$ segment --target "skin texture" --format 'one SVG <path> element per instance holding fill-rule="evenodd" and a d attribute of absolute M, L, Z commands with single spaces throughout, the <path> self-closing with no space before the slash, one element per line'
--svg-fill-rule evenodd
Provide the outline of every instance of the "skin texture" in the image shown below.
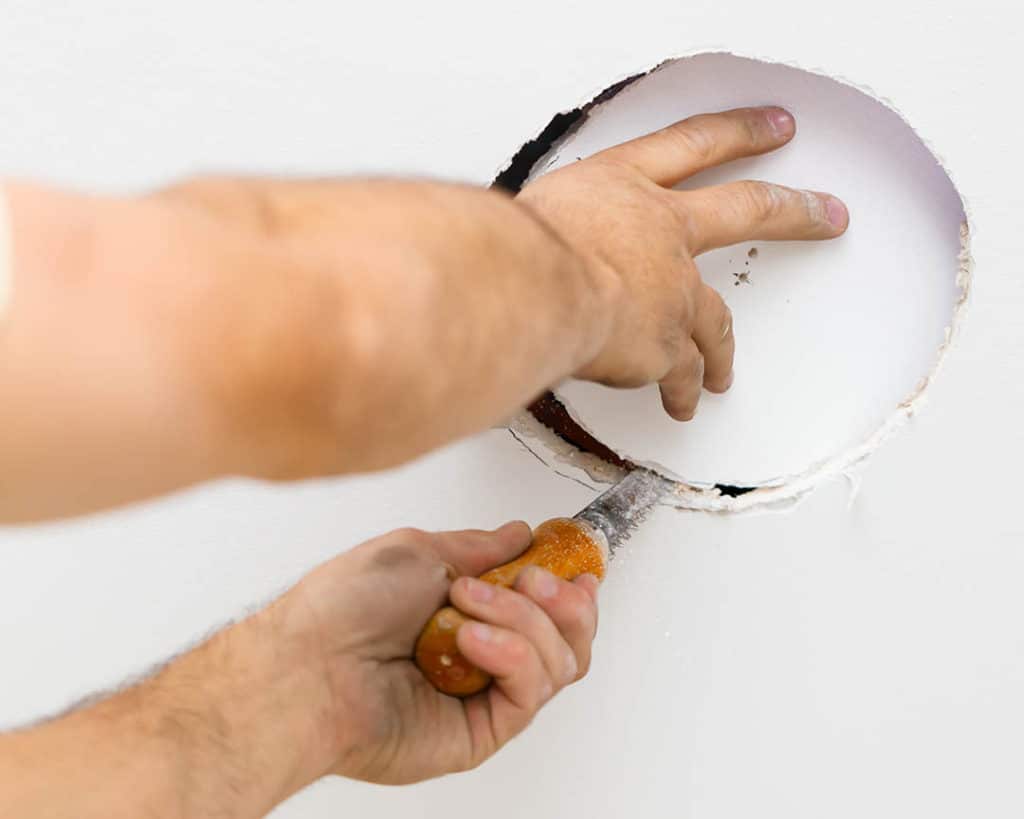
<path fill-rule="evenodd" d="M 668 189 L 698 172 L 738 158 L 765 153 L 787 143 L 795 133 L 795 121 L 782 109 L 744 109 L 717 115 L 699 116 L 609 150 L 543 177 L 523 191 L 520 199 L 543 215 L 595 267 L 609 267 L 623 285 L 622 303 L 602 352 L 578 371 L 577 376 L 618 387 L 633 387 L 659 381 L 665 412 L 682 422 L 694 417 L 702 388 L 723 393 L 731 384 L 735 343 L 731 316 L 720 295 L 702 282 L 694 259 L 704 252 L 751 239 L 829 239 L 841 234 L 849 223 L 845 207 L 831 196 L 758 182 L 741 182 L 684 193 Z M 622 242 L 621 236 L 644 236 L 643 242 Z"/>
<path fill-rule="evenodd" d="M 540 178 L 514 199 L 495 192 L 430 182 L 197 179 L 145 196 L 112 199 L 56 191 L 25 183 L 7 183 L 13 245 L 13 297 L 0 324 L 0 523 L 90 512 L 229 474 L 279 480 L 386 468 L 499 422 L 568 374 L 620 387 L 659 382 L 666 411 L 680 421 L 693 417 L 702 389 L 728 390 L 735 344 L 731 319 L 719 295 L 702 283 L 694 259 L 711 248 L 752 239 L 829 239 L 846 230 L 847 210 L 831 196 L 751 181 L 680 193 L 670 187 L 706 167 L 780 148 L 793 137 L 796 124 L 782 109 L 766 108 L 695 117 Z M 517 522 L 493 532 L 392 532 L 329 561 L 260 613 L 223 631 L 142 682 L 38 726 L 0 736 L 0 816 L 257 816 L 325 773 L 397 785 L 476 766 L 521 731 L 551 696 L 586 673 L 595 629 L 597 581 L 588 575 L 564 582 L 534 567 L 521 572 L 513 589 L 496 588 L 471 578 L 518 555 L 529 545 L 529 528 Z M 496 679 L 491 689 L 462 702 L 437 693 L 411 663 L 414 642 L 425 621 L 447 599 L 473 621 L 457 634 L 461 653 Z"/>
<path fill-rule="evenodd" d="M 497 192 L 428 182 L 199 179 L 141 197 L 102 198 L 7 183 L 14 242 L 13 297 L 0 331 L 0 521 L 25 521 L 86 512 L 226 475 L 289 479 L 387 468 L 503 421 L 549 386 L 572 374 L 618 387 L 660 381 L 666 408 L 674 418 L 691 418 L 703 386 L 721 392 L 731 381 L 733 327 L 719 295 L 702 283 L 693 258 L 711 247 L 747 239 L 819 239 L 837 237 L 846 227 L 846 209 L 831 197 L 751 182 L 683 193 L 666 187 L 707 166 L 780 147 L 792 137 L 795 125 L 781 109 L 749 109 L 686 121 L 541 178 L 514 200 Z"/>
<path fill-rule="evenodd" d="M 38 727 L 0 737 L 0 816 L 57 816 L 111 819 L 135 817 L 260 817 L 291 794 L 326 774 L 335 774 L 379 783 L 404 784 L 477 766 L 520 732 L 557 692 L 586 674 L 597 623 L 597 579 L 587 574 L 567 583 L 536 567 L 520 574 L 514 590 L 498 589 L 471 578 L 518 555 L 529 544 L 530 527 L 516 521 L 493 532 L 473 531 L 434 533 L 402 529 L 366 543 L 320 566 L 264 611 L 221 632 L 141 684 Z M 413 645 L 426 619 L 448 598 L 472 619 L 459 633 L 459 650 L 496 678 L 491 688 L 465 701 L 437 693 L 411 661 Z"/>

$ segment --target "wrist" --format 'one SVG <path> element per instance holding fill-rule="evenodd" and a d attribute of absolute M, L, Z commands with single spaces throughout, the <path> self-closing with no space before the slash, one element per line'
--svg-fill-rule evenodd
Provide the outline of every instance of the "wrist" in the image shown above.
<path fill-rule="evenodd" d="M 189 815 L 206 815 L 223 792 L 239 809 L 238 816 L 262 816 L 275 805 L 330 771 L 335 758 L 338 733 L 334 717 L 334 706 L 311 635 L 297 627 L 289 602 L 281 599 L 264 610 L 217 635 L 177 669 L 172 666 L 168 679 L 153 681 L 171 694 L 167 716 L 184 713 L 196 722 L 194 729 L 179 734 L 185 757 L 194 761 L 196 777 L 209 777 L 210 806 L 198 805 Z M 184 692 L 181 704 L 173 702 L 174 691 Z"/>
<path fill-rule="evenodd" d="M 606 347 L 613 334 L 624 289 L 622 279 L 612 267 L 597 257 L 589 255 L 583 258 L 588 277 L 594 282 L 595 298 L 596 303 L 592 309 L 593 317 L 592 334 L 572 373 L 576 377 L 589 366 L 602 352 Z"/>
<path fill-rule="evenodd" d="M 160 749 L 156 766 L 168 780 L 170 803 L 182 805 L 181 816 L 218 815 L 237 817 L 263 816 L 276 805 L 329 771 L 334 758 L 336 732 L 328 689 L 316 665 L 316 656 L 307 640 L 292 629 L 287 608 L 280 602 L 221 632 L 137 688 L 124 693 L 126 710 L 138 710 L 137 725 L 148 726 Z"/>
<path fill-rule="evenodd" d="M 557 228 L 553 222 L 545 217 L 543 199 L 536 200 L 532 195 L 533 189 L 528 188 L 514 199 L 535 222 L 539 224 L 560 247 L 567 259 L 563 267 L 575 272 L 580 284 L 581 295 L 573 306 L 572 314 L 581 333 L 570 374 L 578 373 L 599 355 L 612 335 L 623 289 L 622 279 L 613 267 L 599 257 L 571 244 Z"/>
<path fill-rule="evenodd" d="M 0 790 L 0 812 L 4 815 L 73 815 L 87 819 L 116 819 L 148 815 L 185 818 L 195 816 L 258 817 L 335 766 L 337 730 L 327 686 L 308 641 L 290 627 L 288 614 L 279 603 L 222 632 L 144 682 L 31 730 L 0 736 L 0 764 L 12 772 L 8 786 Z"/>

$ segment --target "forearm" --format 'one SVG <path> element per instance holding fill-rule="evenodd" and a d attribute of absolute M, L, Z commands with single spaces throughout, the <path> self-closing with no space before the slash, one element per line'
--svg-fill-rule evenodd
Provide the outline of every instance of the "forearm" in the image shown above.
<path fill-rule="evenodd" d="M 211 180 L 188 183 L 151 196 L 121 199 L 78 196 L 24 186 L 8 185 L 14 244 L 13 295 L 0 335 L 0 520 L 23 520 L 87 511 L 227 474 L 282 478 L 386 468 L 502 420 L 546 387 L 583 366 L 606 338 L 617 280 L 583 262 L 529 210 L 506 196 L 470 188 L 428 183 Z"/>
<path fill-rule="evenodd" d="M 219 457 L 212 413 L 203 403 L 181 342 L 196 331 L 188 319 L 192 271 L 167 267 L 176 238 L 163 229 L 157 209 L 129 200 L 87 196 L 10 183 L 5 185 L 11 218 L 12 254 L 11 302 L 0 320 L 0 522 L 36 519 L 81 512 L 166 491 L 217 474 Z"/>
<path fill-rule="evenodd" d="M 300 642 L 292 640 L 275 606 L 222 632 L 202 646 L 176 660 L 152 678 L 101 701 L 35 728 L 0 736 L 0 815 L 25 817 L 74 816 L 84 819 L 137 819 L 141 817 L 257 817 L 327 771 L 336 754 L 337 731 L 323 679 Z"/>
<path fill-rule="evenodd" d="M 227 368 L 237 367 L 242 353 L 245 371 L 258 377 L 247 382 L 226 369 L 206 380 L 223 390 L 215 403 L 236 411 L 230 427 L 251 432 L 242 449 L 260 460 L 242 465 L 243 471 L 285 478 L 388 467 L 503 420 L 547 387 L 576 370 L 594 355 L 608 333 L 617 280 L 608 272 L 588 266 L 530 211 L 505 195 L 450 184 L 380 182 L 251 182 L 244 195 L 256 199 L 262 234 L 276 259 L 270 273 L 288 280 L 288 292 L 270 298 L 254 293 L 249 313 L 260 314 L 260 301 L 280 307 L 277 324 L 263 328 L 246 321 L 239 332 L 255 334 L 247 343 L 234 343 L 221 362 Z M 211 194 L 201 186 L 184 192 L 185 201 L 204 201 L 213 212 L 232 207 L 238 191 Z"/>

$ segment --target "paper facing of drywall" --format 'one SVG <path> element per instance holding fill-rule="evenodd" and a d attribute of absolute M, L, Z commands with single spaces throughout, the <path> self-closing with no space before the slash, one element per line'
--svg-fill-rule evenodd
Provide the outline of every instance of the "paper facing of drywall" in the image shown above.
<path fill-rule="evenodd" d="M 590 112 L 585 122 L 536 165 L 535 174 L 551 171 L 608 147 L 697 113 L 764 104 L 785 105 L 798 119 L 797 137 L 780 151 L 699 174 L 682 187 L 699 187 L 748 177 L 834 193 L 848 203 L 851 227 L 843 238 L 825 243 L 751 243 L 706 254 L 697 261 L 705 280 L 720 291 L 733 312 L 737 342 L 735 386 L 724 396 L 705 394 L 695 420 L 681 425 L 662 411 L 657 387 L 618 391 L 583 382 L 568 382 L 557 391 L 581 423 L 619 453 L 636 461 L 655 464 L 692 484 L 778 485 L 869 441 L 918 390 L 936 366 L 961 299 L 963 203 L 943 168 L 912 128 L 894 110 L 854 87 L 800 69 L 722 54 L 706 54 L 667 63 Z"/>

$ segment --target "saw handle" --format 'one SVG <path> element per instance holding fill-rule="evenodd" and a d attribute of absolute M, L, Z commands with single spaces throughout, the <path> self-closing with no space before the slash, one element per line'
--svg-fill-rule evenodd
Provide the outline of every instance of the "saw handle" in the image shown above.
<path fill-rule="evenodd" d="M 524 553 L 514 560 L 490 570 L 480 576 L 481 580 L 511 589 L 521 570 L 529 566 L 538 566 L 565 580 L 572 580 L 583 574 L 590 573 L 603 581 L 608 561 L 608 547 L 604 534 L 586 522 L 570 518 L 554 518 L 543 523 L 534 530 L 531 544 Z M 426 677 L 440 692 L 454 696 L 466 697 L 485 689 L 491 681 L 491 676 L 465 659 L 457 647 L 456 634 L 468 618 L 452 606 L 445 606 L 436 612 L 422 630 L 415 648 L 415 662 Z"/>

